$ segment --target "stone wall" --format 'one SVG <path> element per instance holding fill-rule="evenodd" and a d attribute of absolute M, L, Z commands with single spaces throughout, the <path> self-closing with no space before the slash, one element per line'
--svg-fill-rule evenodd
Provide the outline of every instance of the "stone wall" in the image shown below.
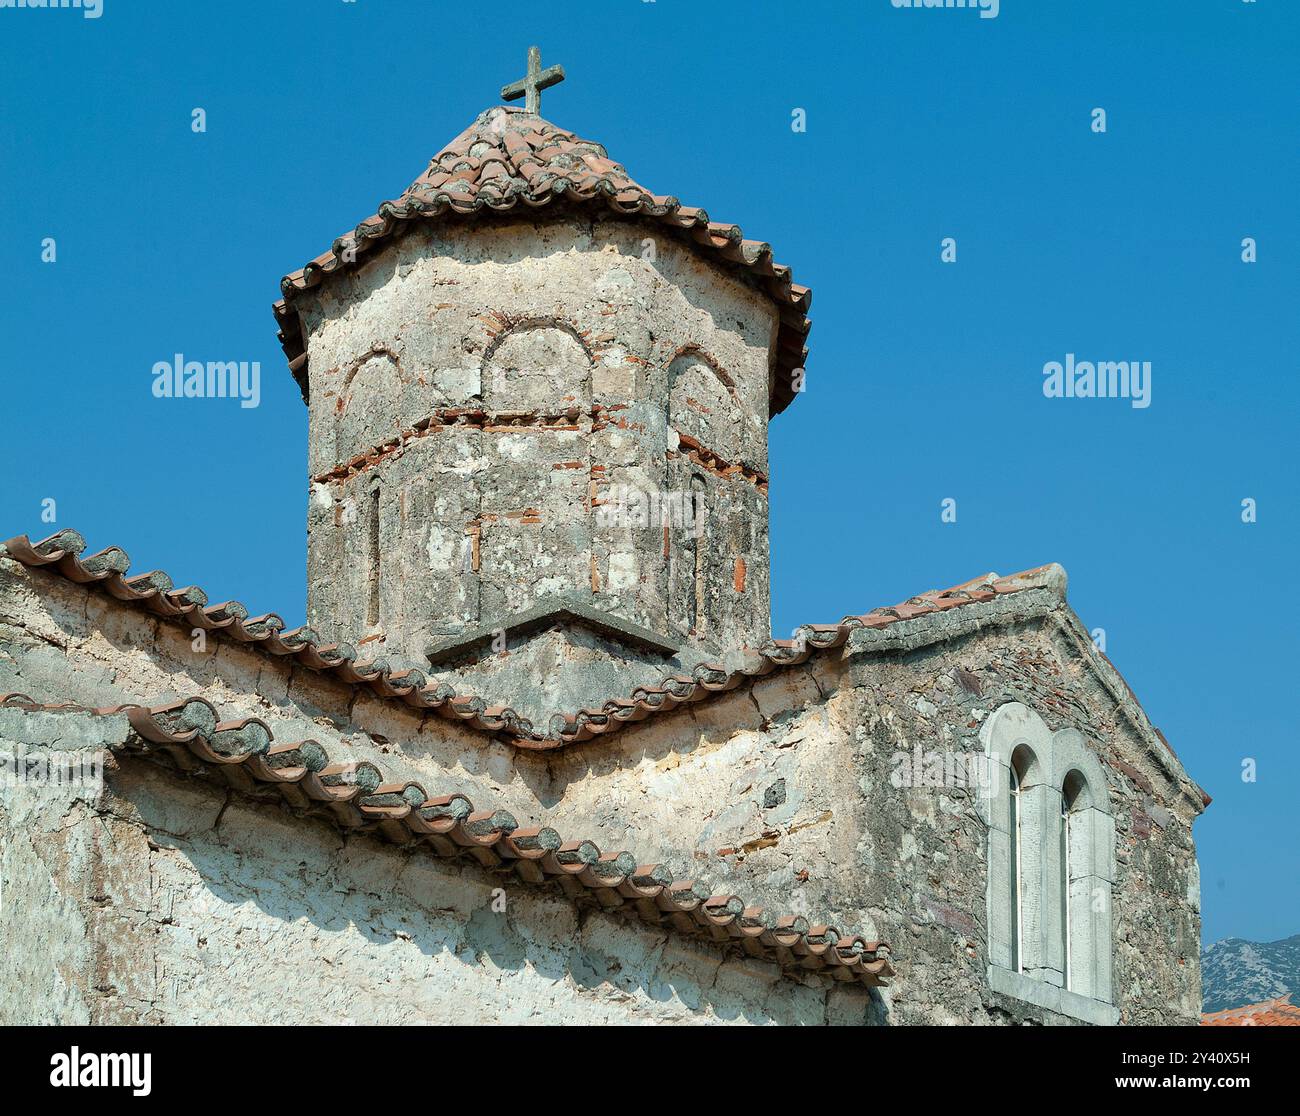
<path fill-rule="evenodd" d="M 760 644 L 768 632 L 767 422 L 776 312 L 771 300 L 652 225 L 573 218 L 536 223 L 420 226 L 366 265 L 326 282 L 301 301 L 310 359 L 309 623 L 332 639 L 370 635 L 386 651 L 420 664 L 429 644 L 484 623 L 505 623 L 540 597 L 570 595 L 681 642 L 717 647 Z M 708 542 L 697 544 L 695 522 L 707 520 Z"/>
<path fill-rule="evenodd" d="M 784 979 L 774 964 L 721 955 L 710 946 L 616 918 L 477 869 L 398 852 L 370 838 L 348 838 L 322 823 L 297 819 L 129 758 L 119 766 L 110 756 L 105 786 L 100 793 L 64 789 L 5 790 L 0 811 L 1 935 L 4 959 L 0 987 L 0 1024 L 380 1024 L 864 1023 L 873 1020 L 873 1005 L 866 989 Z M 95 750 L 127 738 L 126 719 L 71 714 L 24 714 L 0 710 L 0 744 L 45 735 L 65 749 Z"/>
<path fill-rule="evenodd" d="M 879 997 L 879 1010 L 890 1023 L 1054 1021 L 1051 1013 L 989 990 L 985 930 L 986 830 L 971 786 L 896 786 L 900 757 L 920 749 L 960 756 L 977 752 L 982 722 L 1005 701 L 1021 701 L 1057 728 L 1077 727 L 1104 764 L 1117 839 L 1114 891 L 1114 988 L 1123 1023 L 1196 1022 L 1199 1015 L 1199 885 L 1190 825 L 1201 804 L 1183 769 L 1154 734 L 1057 592 L 1046 587 L 853 636 L 847 647 L 611 736 L 552 752 L 529 752 L 215 637 L 204 656 L 191 650 L 188 632 L 43 573 L 0 558 L 0 689 L 91 705 L 205 695 L 227 716 L 260 715 L 280 740 L 316 737 L 337 761 L 370 759 L 394 779 L 417 778 L 431 794 L 462 791 L 478 804 L 508 808 L 525 824 L 551 824 L 563 834 L 591 838 L 605 850 L 628 849 L 644 864 L 662 860 L 752 902 L 892 942 L 898 977 Z M 228 854 L 277 893 L 300 859 L 294 841 L 322 849 L 336 839 L 261 805 L 249 814 Z M 424 918 L 408 895 L 386 883 L 369 889 L 344 872 L 337 887 L 344 894 L 368 889 L 390 920 Z M 269 965 L 282 965 L 266 923 L 249 941 Z M 309 882 L 313 894 L 345 862 L 334 860 Z M 191 960 L 176 960 L 196 987 L 204 979 Z M 541 923 L 566 917 L 544 904 L 535 916 Z M 461 974 L 456 960 L 445 979 L 473 983 L 480 978 Z M 511 975 L 520 988 L 538 989 L 531 973 Z M 153 798 L 164 799 L 162 776 L 150 776 Z M 147 812 L 132 825 L 152 826 Z"/>

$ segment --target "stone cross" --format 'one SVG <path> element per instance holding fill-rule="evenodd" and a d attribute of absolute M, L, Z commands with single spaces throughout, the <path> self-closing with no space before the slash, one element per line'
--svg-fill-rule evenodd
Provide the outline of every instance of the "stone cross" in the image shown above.
<path fill-rule="evenodd" d="M 565 76 L 562 66 L 554 65 L 542 71 L 540 61 L 540 49 L 536 46 L 530 46 L 528 53 L 528 65 L 526 77 L 518 81 L 505 85 L 500 92 L 503 100 L 512 101 L 525 96 L 525 111 L 537 115 L 540 111 L 540 94 L 542 90 L 557 84 L 564 80 Z"/>

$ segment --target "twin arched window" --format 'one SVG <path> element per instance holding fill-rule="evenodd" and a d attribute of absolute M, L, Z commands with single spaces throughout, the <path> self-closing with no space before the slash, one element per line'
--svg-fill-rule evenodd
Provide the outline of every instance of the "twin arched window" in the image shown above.
<path fill-rule="evenodd" d="M 986 722 L 981 735 L 992 769 L 991 791 L 982 808 L 989 827 L 987 903 L 990 980 L 1002 990 L 1033 990 L 1022 983 L 1027 980 L 1110 1005 L 1112 1001 L 1111 965 L 1113 924 L 1111 906 L 1114 871 L 1114 831 L 1104 773 L 1082 734 L 1070 728 L 1053 733 L 1037 714 L 1018 702 L 1001 706 Z M 1004 979 L 993 980 L 997 969 Z"/>

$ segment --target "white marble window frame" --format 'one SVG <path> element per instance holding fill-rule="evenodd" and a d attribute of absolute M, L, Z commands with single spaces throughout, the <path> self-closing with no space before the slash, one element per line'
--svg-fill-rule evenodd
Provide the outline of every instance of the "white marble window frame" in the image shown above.
<path fill-rule="evenodd" d="M 1070 727 L 1053 733 L 1040 716 L 1021 702 L 1008 702 L 993 712 L 981 729 L 981 740 L 991 768 L 990 793 L 979 801 L 988 830 L 987 887 L 988 981 L 995 991 L 1088 1023 L 1115 1023 L 1118 1018 L 1112 988 L 1114 847 L 1115 831 L 1105 773 L 1082 733 Z M 1019 966 L 1013 957 L 1011 924 L 1016 916 L 1012 891 L 1010 773 L 1012 759 L 1021 748 L 1032 760 L 1025 769 L 1021 792 L 1021 833 Z M 1064 910 L 1060 833 L 1063 787 L 1073 772 L 1082 786 L 1071 810 L 1069 864 L 1070 987 L 1066 989 Z"/>

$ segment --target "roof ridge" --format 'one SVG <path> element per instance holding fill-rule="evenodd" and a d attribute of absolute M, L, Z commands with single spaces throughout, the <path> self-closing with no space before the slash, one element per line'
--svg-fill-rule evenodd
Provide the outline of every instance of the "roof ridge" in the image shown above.
<path fill-rule="evenodd" d="M 0 709 L 125 716 L 139 742 L 126 750 L 148 756 L 164 754 L 185 774 L 217 772 L 238 790 L 275 789 L 291 807 L 323 814 L 342 828 L 376 830 L 398 846 L 427 845 L 443 858 L 472 859 L 488 869 L 513 869 L 529 884 L 560 882 L 571 899 L 590 893 L 604 909 L 624 908 L 653 924 L 711 938 L 789 968 L 823 970 L 834 979 L 881 987 L 893 973 L 888 945 L 792 914 L 775 914 L 730 893 L 717 893 L 693 878 L 678 880 L 669 865 L 642 862 L 628 851 L 604 852 L 591 839 L 565 840 L 550 826 L 524 826 L 506 809 L 479 809 L 460 791 L 433 796 L 416 780 L 391 781 L 372 762 L 332 763 L 324 747 L 314 739 L 276 744 L 270 728 L 256 716 L 223 721 L 213 703 L 199 696 L 154 706 L 132 703 L 96 709 L 73 705 L 43 705 L 22 694 L 0 694 Z"/>
<path fill-rule="evenodd" d="M 326 642 L 308 625 L 286 631 L 284 619 L 273 612 L 250 618 L 246 607 L 236 600 L 209 605 L 207 594 L 195 585 L 177 589 L 163 570 L 129 576 L 130 558 L 122 548 L 110 547 L 84 558 L 85 537 L 65 528 L 34 544 L 23 534 L 1 544 L 11 558 L 30 568 L 49 568 L 72 582 L 102 589 L 123 603 L 141 606 L 162 617 L 183 622 L 297 662 L 353 686 L 366 685 L 380 698 L 393 699 L 532 749 L 550 749 L 595 738 L 651 716 L 731 691 L 747 680 L 806 662 L 815 653 L 842 648 L 858 628 L 875 629 L 1032 589 L 1049 589 L 1063 596 L 1066 572 L 1055 563 L 1001 578 L 992 575 L 945 590 L 932 591 L 899 604 L 841 618 L 838 624 L 800 626 L 792 640 L 768 640 L 761 648 L 733 648 L 723 659 L 694 666 L 692 673 L 666 676 L 658 685 L 636 686 L 630 695 L 615 695 L 598 706 L 551 714 L 544 731 L 513 709 L 471 694 L 459 694 L 446 682 L 432 682 L 421 668 L 395 668 L 385 656 L 358 663 L 354 644 Z"/>

